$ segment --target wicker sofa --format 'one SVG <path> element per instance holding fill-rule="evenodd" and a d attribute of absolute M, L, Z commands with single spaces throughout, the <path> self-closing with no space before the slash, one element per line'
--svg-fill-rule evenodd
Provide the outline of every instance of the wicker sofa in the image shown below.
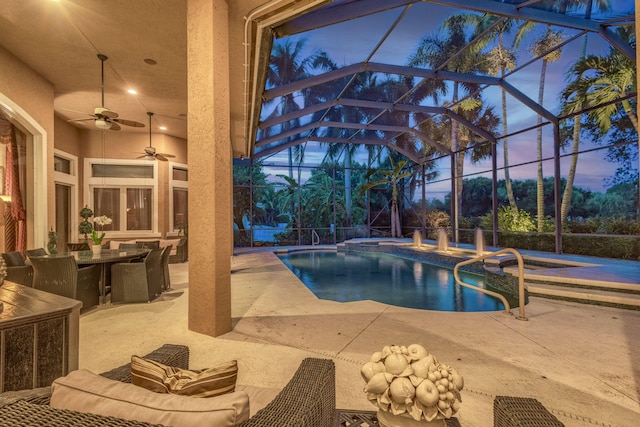
<path fill-rule="evenodd" d="M 331 359 L 308 358 L 303 360 L 289 382 L 272 401 L 246 421 L 237 425 L 241 427 L 266 426 L 285 426 L 332 427 L 335 408 L 335 366 Z M 41 426 L 61 425 L 68 426 L 152 426 L 147 423 L 68 410 L 52 408 L 49 404 L 51 393 L 50 386 L 37 389 L 0 393 L 0 426 L 14 426 L 18 425 Z M 189 350 L 186 346 L 167 344 L 143 357 L 172 366 L 189 369 Z M 130 363 L 101 374 L 107 378 L 124 382 L 131 382 Z"/>

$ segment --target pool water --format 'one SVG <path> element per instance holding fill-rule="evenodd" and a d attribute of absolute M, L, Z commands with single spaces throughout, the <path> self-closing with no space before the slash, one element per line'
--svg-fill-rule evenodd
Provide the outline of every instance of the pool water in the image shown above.
<path fill-rule="evenodd" d="M 503 310 L 504 306 L 498 299 L 461 286 L 456 283 L 451 269 L 382 253 L 346 253 L 331 251 L 303 251 L 277 255 L 283 262 L 318 298 L 342 302 L 370 300 L 401 307 L 445 311 L 470 312 Z M 483 276 L 460 272 L 460 277 L 464 282 L 484 287 Z"/>

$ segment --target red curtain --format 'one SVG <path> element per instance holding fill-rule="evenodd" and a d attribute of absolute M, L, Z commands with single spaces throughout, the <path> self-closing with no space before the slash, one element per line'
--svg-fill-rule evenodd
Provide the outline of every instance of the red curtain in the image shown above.
<path fill-rule="evenodd" d="M 11 201 L 9 207 L 5 204 L 3 210 L 3 215 L 5 219 L 5 251 L 16 250 L 22 252 L 26 249 L 26 213 L 23 202 L 23 196 L 25 184 L 26 168 L 25 135 L 15 128 L 9 121 L 0 117 L 0 143 L 6 144 L 6 162 L 4 186 L 3 194 L 11 196 Z"/>

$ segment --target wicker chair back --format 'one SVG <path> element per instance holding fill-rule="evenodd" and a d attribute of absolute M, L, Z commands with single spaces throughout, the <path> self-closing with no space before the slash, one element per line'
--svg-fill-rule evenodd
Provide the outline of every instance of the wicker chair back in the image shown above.
<path fill-rule="evenodd" d="M 33 287 L 48 292 L 74 299 L 79 300 L 83 303 L 83 310 L 86 310 L 99 304 L 99 297 L 100 265 L 93 265 L 79 269 L 73 255 L 63 255 L 61 256 L 34 256 L 30 258 L 31 263 L 34 271 L 33 276 Z"/>

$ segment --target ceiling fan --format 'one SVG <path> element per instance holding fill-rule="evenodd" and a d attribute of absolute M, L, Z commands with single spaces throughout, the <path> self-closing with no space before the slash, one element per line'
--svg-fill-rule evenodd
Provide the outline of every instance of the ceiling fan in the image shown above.
<path fill-rule="evenodd" d="M 155 147 L 152 146 L 151 141 L 152 136 L 151 127 L 151 120 L 154 113 L 150 112 L 146 112 L 149 117 L 149 146 L 144 148 L 144 153 L 140 156 L 136 158 L 138 159 L 153 160 L 168 161 L 168 158 L 174 158 L 175 156 L 170 154 L 162 153 L 157 153 Z"/>
<path fill-rule="evenodd" d="M 102 101 L 101 106 L 95 108 L 93 114 L 88 114 L 91 118 L 73 119 L 69 120 L 70 122 L 77 121 L 84 121 L 93 120 L 96 127 L 105 130 L 119 130 L 121 129 L 120 125 L 123 125 L 135 127 L 142 127 L 146 126 L 142 123 L 135 121 L 118 118 L 118 113 L 112 111 L 104 106 L 104 62 L 109 58 L 103 54 L 98 54 L 97 56 L 101 62 L 101 83 Z"/>

